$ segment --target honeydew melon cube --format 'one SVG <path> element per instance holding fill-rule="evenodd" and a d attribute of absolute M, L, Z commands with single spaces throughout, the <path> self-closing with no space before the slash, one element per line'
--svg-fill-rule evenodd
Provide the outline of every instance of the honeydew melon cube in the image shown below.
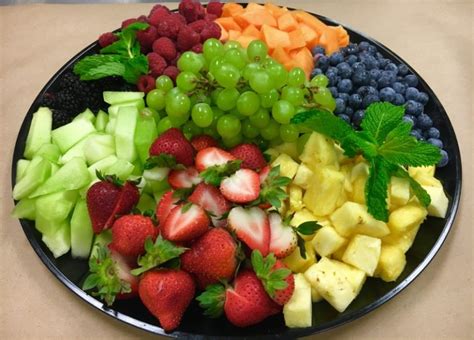
<path fill-rule="evenodd" d="M 100 132 L 104 132 L 106 128 L 107 124 L 109 120 L 109 117 L 107 113 L 101 110 L 99 110 L 96 117 L 95 124 L 94 124 L 97 131 Z"/>
<path fill-rule="evenodd" d="M 401 206 L 407 204 L 410 198 L 410 185 L 408 179 L 400 178 L 396 177 L 392 177 L 390 183 L 390 192 L 389 190 L 390 204 L 389 202 L 390 207 Z"/>
<path fill-rule="evenodd" d="M 374 275 L 376 277 L 380 277 L 383 281 L 389 282 L 396 281 L 397 279 L 403 271 L 406 265 L 406 258 L 404 253 L 398 246 L 382 244 L 379 261 Z"/>
<path fill-rule="evenodd" d="M 335 229 L 329 226 L 325 226 L 316 232 L 316 234 L 312 240 L 312 244 L 315 250 L 320 256 L 324 256 L 326 257 L 330 255 L 336 251 L 345 244 L 348 243 L 346 239 L 338 234 Z"/>
<path fill-rule="evenodd" d="M 134 169 L 134 165 L 131 163 L 125 160 L 121 159 L 117 159 L 117 161 L 105 170 L 106 174 L 111 175 L 116 175 L 118 179 L 124 180 L 128 179 L 130 175 L 131 176 Z"/>
<path fill-rule="evenodd" d="M 137 156 L 137 152 L 134 143 L 134 138 L 136 127 L 138 115 L 138 108 L 131 106 L 121 107 L 118 112 L 117 116 L 117 120 L 115 128 L 115 136 L 116 154 L 118 158 L 129 162 L 133 162 Z"/>
<path fill-rule="evenodd" d="M 74 258 L 88 258 L 92 247 L 93 235 L 94 235 L 88 211 L 86 200 L 80 198 L 77 202 L 72 215 L 70 224 L 71 226 L 71 253 Z"/>
<path fill-rule="evenodd" d="M 286 154 L 296 161 L 298 160 L 299 154 L 297 148 L 297 143 L 295 142 L 286 142 L 281 144 L 274 147 L 278 152 L 280 154 Z"/>
<path fill-rule="evenodd" d="M 97 171 L 101 172 L 102 173 L 106 173 L 107 169 L 118 161 L 118 159 L 115 155 L 111 155 L 89 166 L 88 169 L 90 175 L 93 180 L 97 179 L 96 172 Z"/>
<path fill-rule="evenodd" d="M 143 178 L 148 181 L 161 181 L 167 178 L 169 171 L 170 173 L 170 168 L 160 167 L 154 167 L 156 168 L 148 169 L 143 171 Z"/>
<path fill-rule="evenodd" d="M 157 129 L 154 118 L 151 116 L 145 116 L 140 113 L 137 123 L 135 131 L 134 140 L 139 159 L 144 164 L 149 157 L 149 148 L 156 138 L 158 134 Z"/>
<path fill-rule="evenodd" d="M 111 117 L 110 115 L 109 118 L 105 128 L 105 132 L 112 135 L 115 133 L 116 123 L 117 120 L 116 117 Z"/>
<path fill-rule="evenodd" d="M 305 277 L 321 295 L 324 299 L 328 302 L 339 312 L 343 312 L 356 297 L 365 282 L 366 276 L 363 271 L 341 262 L 322 257 L 317 263 L 313 265 L 304 273 Z"/>
<path fill-rule="evenodd" d="M 148 210 L 150 210 L 154 211 L 156 207 L 156 203 L 157 204 L 153 197 L 148 194 L 144 193 L 142 193 L 136 207 L 141 211 L 144 212 Z"/>
<path fill-rule="evenodd" d="M 35 156 L 39 156 L 53 163 L 58 163 L 59 160 L 61 156 L 61 153 L 57 145 L 49 143 L 44 143 L 38 150 L 35 155 Z"/>
<path fill-rule="evenodd" d="M 35 228 L 40 232 L 43 234 L 53 234 L 63 225 L 65 221 L 54 221 L 48 218 L 48 216 L 45 216 L 41 214 L 36 214 L 35 219 Z"/>
<path fill-rule="evenodd" d="M 54 233 L 48 234 L 43 234 L 42 240 L 53 254 L 54 257 L 57 258 L 65 254 L 70 250 L 71 246 L 71 230 L 68 220 L 62 222 L 58 229 Z"/>
<path fill-rule="evenodd" d="M 407 231 L 420 224 L 426 217 L 428 213 L 426 208 L 425 208 L 418 203 L 413 202 L 408 204 L 397 209 L 390 213 L 389 218 L 388 225 L 390 229 L 393 233 L 402 233 Z"/>
<path fill-rule="evenodd" d="M 316 258 L 315 253 L 310 241 L 305 242 L 306 258 L 304 259 L 301 255 L 299 246 L 289 255 L 283 259 L 283 263 L 291 270 L 294 272 L 303 272 L 313 264 L 316 263 Z"/>
<path fill-rule="evenodd" d="M 16 170 L 16 178 L 15 182 L 19 182 L 24 176 L 26 173 L 26 171 L 31 161 L 29 160 L 23 159 L 21 159 L 17 161 Z"/>
<path fill-rule="evenodd" d="M 135 91 L 136 92 L 128 91 L 104 91 L 103 94 L 103 101 L 110 105 L 119 104 L 121 103 L 143 99 L 145 94 L 143 92 L 139 92 Z"/>
<path fill-rule="evenodd" d="M 59 160 L 60 165 L 61 164 L 65 164 L 74 158 L 81 158 L 85 161 L 84 148 L 84 147 L 87 141 L 90 136 L 94 135 L 95 134 L 90 134 L 78 142 L 73 146 L 65 153 L 63 154 Z"/>
<path fill-rule="evenodd" d="M 63 191 L 42 196 L 38 197 L 36 200 L 36 204 L 35 208 L 37 216 L 40 215 L 50 221 L 59 222 L 67 219 L 70 213 L 74 207 L 79 193 L 75 190 L 70 191 Z"/>
<path fill-rule="evenodd" d="M 343 262 L 344 262 L 362 270 L 369 276 L 373 276 L 375 270 L 379 261 L 381 249 L 381 239 L 363 235 L 355 235 L 351 240 L 348 245 L 342 258 Z"/>
<path fill-rule="evenodd" d="M 79 119 L 71 122 L 52 131 L 51 134 L 53 142 L 57 145 L 62 153 L 64 153 L 81 140 L 88 135 L 96 131 L 94 125 L 89 120 L 85 119 Z"/>
<path fill-rule="evenodd" d="M 299 165 L 292 183 L 299 186 L 304 189 L 308 189 L 310 182 L 312 181 L 313 173 L 311 169 L 303 163 Z"/>
<path fill-rule="evenodd" d="M 383 243 L 392 245 L 396 246 L 405 254 L 411 247 L 416 237 L 418 231 L 421 225 L 421 224 L 413 227 L 405 232 L 401 233 L 392 233 L 382 238 Z"/>
<path fill-rule="evenodd" d="M 145 108 L 145 104 L 143 99 L 138 99 L 140 100 L 134 100 L 125 102 L 118 104 L 116 104 L 109 106 L 108 111 L 110 117 L 108 118 L 117 118 L 120 109 L 126 107 L 133 107 L 137 108 L 138 111 L 142 110 Z"/>
<path fill-rule="evenodd" d="M 312 211 L 316 216 L 325 216 L 331 214 L 336 209 L 339 198 L 343 190 L 345 177 L 342 173 L 330 167 L 317 168 L 314 172 L 313 180 L 310 183 L 308 188 L 303 198 L 306 207 Z"/>
<path fill-rule="evenodd" d="M 289 185 L 288 188 L 290 211 L 298 211 L 304 208 L 304 205 L 302 200 L 303 192 L 301 187 L 294 185 Z"/>
<path fill-rule="evenodd" d="M 51 164 L 51 176 L 53 175 L 59 170 L 60 166 L 58 164 L 52 163 Z"/>
<path fill-rule="evenodd" d="M 24 152 L 24 158 L 31 159 L 42 145 L 46 143 L 51 143 L 52 117 L 52 113 L 50 109 L 45 107 L 40 107 L 33 115 L 29 129 Z"/>
<path fill-rule="evenodd" d="M 430 195 L 431 201 L 428 207 L 427 206 L 428 215 L 436 217 L 445 218 L 449 202 L 449 201 L 444 191 L 442 186 L 422 186 L 428 193 Z"/>
<path fill-rule="evenodd" d="M 85 119 L 88 120 L 94 124 L 95 122 L 96 117 L 93 112 L 89 109 L 86 109 L 86 110 L 76 116 L 73 120 Z"/>
<path fill-rule="evenodd" d="M 283 313 L 285 321 L 285 325 L 290 328 L 309 327 L 312 325 L 312 314 L 311 291 L 311 287 L 305 278 L 303 274 L 295 274 L 294 277 L 295 286 L 294 291 L 289 301 L 283 306 Z"/>
<path fill-rule="evenodd" d="M 36 207 L 35 203 L 36 199 L 35 199 L 24 198 L 19 201 L 18 201 L 13 210 L 11 214 L 12 216 L 13 217 L 21 219 L 35 220 L 36 216 Z"/>
<path fill-rule="evenodd" d="M 308 165 L 308 167 L 314 170 L 320 166 L 325 166 L 329 165 L 334 166 L 337 168 L 339 167 L 339 163 L 334 143 L 334 141 L 330 139 L 319 133 L 313 132 L 310 136 L 305 145 L 303 151 L 300 156 L 300 160 Z"/>
<path fill-rule="evenodd" d="M 89 165 L 93 164 L 107 157 L 115 154 L 115 141 L 114 137 L 108 134 L 93 134 L 87 137 L 83 147 L 83 153 L 85 157 L 86 161 Z"/>
<path fill-rule="evenodd" d="M 13 189 L 13 197 L 16 201 L 27 197 L 39 187 L 43 183 L 44 183 L 51 174 L 51 163 L 41 157 L 35 157 L 28 166 L 24 175 L 15 185 Z"/>
<path fill-rule="evenodd" d="M 283 176 L 288 177 L 292 179 L 295 175 L 298 168 L 299 164 L 292 159 L 291 157 L 286 154 L 281 154 L 272 162 L 272 167 L 274 167 L 278 165 L 280 166 L 280 176 Z"/>

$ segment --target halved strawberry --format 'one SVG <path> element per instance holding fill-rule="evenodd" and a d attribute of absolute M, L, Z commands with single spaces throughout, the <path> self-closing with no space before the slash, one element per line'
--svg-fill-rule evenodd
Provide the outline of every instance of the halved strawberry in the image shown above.
<path fill-rule="evenodd" d="M 212 166 L 224 164 L 228 162 L 237 159 L 233 155 L 228 152 L 216 147 L 211 147 L 200 150 L 197 154 L 195 160 L 195 164 L 197 171 L 201 172 L 208 168 Z"/>
<path fill-rule="evenodd" d="M 131 274 L 131 270 L 136 266 L 136 261 L 134 257 L 130 257 L 122 255 L 113 249 L 109 245 L 110 256 L 114 262 L 116 267 L 116 273 L 119 278 L 124 282 L 128 283 L 130 286 L 130 292 L 124 293 L 121 292 L 116 295 L 117 299 L 126 299 L 131 298 L 137 296 L 138 292 L 138 283 L 139 281 L 137 277 Z"/>
<path fill-rule="evenodd" d="M 191 139 L 191 143 L 194 148 L 197 152 L 206 148 L 213 147 L 217 147 L 218 145 L 217 141 L 215 139 L 208 135 L 197 135 L 199 136 L 195 136 Z"/>
<path fill-rule="evenodd" d="M 186 242 L 197 238 L 203 234 L 208 230 L 210 221 L 204 209 L 195 204 L 180 204 L 172 209 L 168 215 L 163 225 L 161 225 L 161 233 L 164 239 L 176 242 Z"/>
<path fill-rule="evenodd" d="M 264 183 L 264 182 L 268 176 L 269 172 L 270 174 L 271 167 L 268 165 L 261 169 L 259 173 L 260 179 L 260 183 Z"/>
<path fill-rule="evenodd" d="M 264 211 L 258 207 L 254 207 L 246 209 L 239 206 L 231 209 L 228 216 L 228 228 L 236 233 L 237 237 L 247 245 L 250 249 L 257 249 L 265 256 L 269 252 L 270 234 L 270 230 L 268 218 Z"/>
<path fill-rule="evenodd" d="M 255 170 L 265 167 L 267 163 L 260 149 L 254 144 L 247 143 L 243 143 L 236 146 L 230 150 L 230 153 L 238 159 L 242 160 L 242 168 L 247 168 Z"/>
<path fill-rule="evenodd" d="M 297 245 L 297 237 L 296 233 L 292 227 L 284 224 L 281 217 L 278 213 L 274 212 L 269 214 L 268 219 L 269 219 L 270 231 L 271 236 L 270 239 L 269 251 L 275 254 L 276 258 L 283 258 L 289 255 L 296 249 Z"/>
<path fill-rule="evenodd" d="M 275 294 L 272 298 L 276 303 L 283 306 L 284 305 L 290 300 L 293 294 L 295 286 L 294 277 L 293 273 L 291 273 L 285 278 L 286 284 L 287 282 L 287 287 L 283 289 L 275 290 Z M 287 268 L 285 264 L 279 260 L 277 260 L 275 265 L 272 270 L 275 270 L 283 268 Z"/>
<path fill-rule="evenodd" d="M 233 202 L 238 203 L 247 203 L 252 201 L 258 198 L 260 191 L 260 182 L 259 175 L 255 171 L 248 169 L 240 169 L 232 175 L 221 182 L 220 189 L 225 198 Z"/>
<path fill-rule="evenodd" d="M 211 219 L 214 226 L 222 227 L 226 225 L 226 219 L 221 219 L 223 215 L 231 209 L 231 204 L 225 198 L 217 188 L 211 185 L 204 183 L 199 183 L 196 187 L 191 195 L 189 196 L 188 201 L 198 205 L 208 212 L 212 213 Z"/>
<path fill-rule="evenodd" d="M 128 214 L 138 202 L 140 197 L 139 191 L 137 187 L 133 182 L 127 181 L 123 186 L 113 211 L 106 223 L 104 228 L 111 228 L 116 218 L 121 215 Z"/>
<path fill-rule="evenodd" d="M 178 198 L 174 197 L 173 198 L 174 191 L 170 190 L 163 195 L 157 205 L 155 213 L 158 220 L 159 224 L 163 224 L 167 217 L 169 213 L 173 208 L 177 206 L 176 203 L 178 202 Z"/>
<path fill-rule="evenodd" d="M 185 169 L 175 169 L 171 170 L 168 176 L 168 181 L 171 186 L 175 189 L 191 188 L 195 185 L 201 182 L 202 180 L 197 170 L 193 167 L 189 167 Z"/>

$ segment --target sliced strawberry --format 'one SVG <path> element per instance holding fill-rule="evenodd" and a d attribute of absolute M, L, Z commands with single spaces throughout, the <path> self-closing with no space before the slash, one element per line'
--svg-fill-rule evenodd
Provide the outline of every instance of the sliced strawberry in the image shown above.
<path fill-rule="evenodd" d="M 221 182 L 220 189 L 225 198 L 233 202 L 238 203 L 247 203 L 252 201 L 258 198 L 260 191 L 260 182 L 259 175 L 255 171 L 248 169 L 240 169 L 232 175 Z"/>
<path fill-rule="evenodd" d="M 231 204 L 225 198 L 217 188 L 211 185 L 203 183 L 199 183 L 196 187 L 191 195 L 189 196 L 188 201 L 198 205 L 208 212 L 212 213 L 211 219 L 214 226 L 222 227 L 226 225 L 226 219 L 221 219 L 223 215 L 231 209 Z"/>
<path fill-rule="evenodd" d="M 167 217 L 169 213 L 173 208 L 177 206 L 176 203 L 178 202 L 178 198 L 173 197 L 174 191 L 172 190 L 167 192 L 161 197 L 161 198 L 156 208 L 156 216 L 160 224 L 163 224 Z"/>
<path fill-rule="evenodd" d="M 283 289 L 275 290 L 275 294 L 272 298 L 276 303 L 282 306 L 286 304 L 291 298 L 293 294 L 295 286 L 294 277 L 293 273 L 291 273 L 285 278 L 286 284 L 287 282 L 287 287 Z M 276 270 L 282 268 L 288 268 L 279 260 L 277 260 L 275 265 L 272 270 Z"/>
<path fill-rule="evenodd" d="M 191 188 L 195 185 L 199 184 L 202 180 L 197 170 L 193 167 L 189 167 L 185 169 L 175 169 L 171 170 L 168 176 L 168 181 L 171 186 L 175 189 Z"/>
<path fill-rule="evenodd" d="M 228 152 L 216 147 L 206 148 L 201 150 L 197 153 L 195 161 L 195 165 L 198 171 L 201 172 L 208 168 L 212 166 L 225 164 L 229 161 L 235 160 L 236 158 Z"/>
<path fill-rule="evenodd" d="M 228 218 L 228 228 L 234 231 L 239 239 L 243 241 L 250 249 L 257 249 L 265 256 L 269 252 L 270 232 L 269 222 L 267 216 L 263 210 L 257 207 L 246 209 L 242 207 L 233 207 L 229 213 Z"/>
<path fill-rule="evenodd" d="M 113 211 L 106 223 L 104 228 L 111 228 L 115 220 L 118 216 L 128 214 L 138 202 L 140 197 L 139 191 L 137 187 L 133 182 L 127 181 L 122 188 L 119 196 Z"/>
<path fill-rule="evenodd" d="M 264 183 L 264 182 L 268 176 L 269 172 L 270 174 L 271 167 L 267 165 L 261 169 L 259 173 L 260 179 L 260 183 Z"/>
<path fill-rule="evenodd" d="M 217 141 L 215 139 L 208 135 L 197 135 L 199 136 L 195 136 L 191 139 L 191 143 L 194 148 L 197 152 L 206 148 L 213 147 L 217 147 L 218 145 Z"/>
<path fill-rule="evenodd" d="M 131 298 L 137 296 L 138 290 L 138 277 L 131 274 L 131 270 L 136 266 L 135 259 L 137 258 L 124 256 L 122 255 L 111 247 L 109 247 L 111 260 L 112 259 L 115 264 L 116 273 L 119 279 L 129 284 L 130 286 L 130 293 L 118 293 L 116 297 L 118 299 L 126 299 Z"/>
<path fill-rule="evenodd" d="M 230 150 L 230 153 L 238 159 L 242 160 L 242 168 L 247 168 L 255 170 L 265 167 L 267 163 L 260 149 L 254 144 L 247 143 L 243 143 L 236 146 Z"/>
<path fill-rule="evenodd" d="M 270 239 L 269 252 L 274 253 L 277 258 L 283 258 L 289 255 L 296 249 L 297 245 L 297 236 L 294 230 L 291 226 L 286 226 L 283 222 L 281 217 L 278 213 L 274 212 L 269 214 L 268 218 L 270 227 Z"/>
<path fill-rule="evenodd" d="M 197 238 L 203 234 L 208 230 L 210 221 L 203 208 L 195 204 L 180 204 L 171 210 L 161 228 L 161 233 L 164 239 L 177 242 L 186 242 Z"/>

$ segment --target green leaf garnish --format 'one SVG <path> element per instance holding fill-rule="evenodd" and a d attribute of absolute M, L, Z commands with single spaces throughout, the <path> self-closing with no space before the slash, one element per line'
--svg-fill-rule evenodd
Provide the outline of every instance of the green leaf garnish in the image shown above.
<path fill-rule="evenodd" d="M 311 235 L 315 233 L 318 230 L 322 228 L 322 226 L 315 221 L 308 221 L 302 223 L 296 228 L 295 228 L 298 233 L 305 235 Z"/>
<path fill-rule="evenodd" d="M 212 166 L 203 171 L 199 175 L 203 180 L 206 184 L 210 184 L 214 186 L 218 186 L 224 178 L 233 174 L 240 169 L 241 160 L 232 160 L 234 161 L 229 161 L 225 164 Z"/>
<path fill-rule="evenodd" d="M 281 290 L 286 288 L 288 284 L 285 279 L 291 274 L 291 270 L 287 268 L 283 268 L 273 269 L 276 263 L 276 259 L 275 254 L 271 253 L 265 257 L 263 257 L 259 250 L 253 250 L 251 256 L 251 263 L 254 271 L 257 276 L 261 281 L 267 293 L 272 297 L 274 297 L 277 290 Z"/>
<path fill-rule="evenodd" d="M 144 169 L 147 170 L 157 167 L 175 168 L 177 164 L 175 157 L 171 155 L 163 153 L 162 153 L 157 156 L 152 156 L 147 159 L 144 165 Z"/>
<path fill-rule="evenodd" d="M 259 197 L 249 205 L 255 206 L 264 203 L 268 203 L 277 209 L 281 207 L 282 201 L 286 199 L 289 195 L 281 188 L 286 186 L 291 183 L 291 179 L 287 177 L 280 176 L 280 165 L 276 165 L 278 166 L 272 167 L 264 182 L 261 184 L 261 188 Z"/>
<path fill-rule="evenodd" d="M 221 284 L 211 284 L 206 287 L 205 291 L 195 298 L 199 301 L 199 305 L 204 309 L 204 315 L 205 315 L 211 318 L 216 318 L 222 315 L 225 301 L 225 287 Z"/>

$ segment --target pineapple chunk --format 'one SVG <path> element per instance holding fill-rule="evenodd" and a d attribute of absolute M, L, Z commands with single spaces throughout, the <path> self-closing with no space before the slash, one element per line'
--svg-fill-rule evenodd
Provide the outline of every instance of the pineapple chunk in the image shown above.
<path fill-rule="evenodd" d="M 449 201 L 444 191 L 442 186 L 440 187 L 436 186 L 424 186 L 423 184 L 423 188 L 427 191 L 431 198 L 431 204 L 427 207 L 428 215 L 436 217 L 445 218 L 447 210 Z"/>
<path fill-rule="evenodd" d="M 382 242 L 388 244 L 396 246 L 405 254 L 411 247 L 414 241 L 421 224 L 416 226 L 405 232 L 400 234 L 392 233 L 382 238 Z"/>
<path fill-rule="evenodd" d="M 369 276 L 373 276 L 375 270 L 379 261 L 380 254 L 381 250 L 381 240 L 377 238 L 372 237 L 363 235 L 355 235 L 349 243 L 344 254 L 342 258 L 343 262 L 350 264 L 362 270 Z"/>
<path fill-rule="evenodd" d="M 300 252 L 300 248 L 298 247 L 289 255 L 283 259 L 283 263 L 291 270 L 294 272 L 303 272 L 312 265 L 316 262 L 316 258 L 315 254 L 314 249 L 310 241 L 306 241 L 305 244 L 306 255 L 306 259 L 302 259 Z"/>
<path fill-rule="evenodd" d="M 351 172 L 350 177 L 352 184 L 352 193 L 351 197 L 354 202 L 365 205 L 365 187 L 369 172 L 369 165 L 364 161 L 357 164 L 353 167 Z"/>
<path fill-rule="evenodd" d="M 390 213 L 389 218 L 388 225 L 392 233 L 402 233 L 407 231 L 418 225 L 426 218 L 427 214 L 427 210 L 418 203 L 413 202 L 399 208 Z"/>
<path fill-rule="evenodd" d="M 348 237 L 354 234 L 363 234 L 374 237 L 382 237 L 388 235 L 390 231 L 386 224 L 373 218 L 367 211 L 367 207 L 358 203 L 348 201 L 330 215 L 330 219 L 336 230 L 342 237 Z"/>
<path fill-rule="evenodd" d="M 311 299 L 313 303 L 319 302 L 323 300 L 323 298 L 316 288 L 312 285 L 311 286 Z"/>
<path fill-rule="evenodd" d="M 413 178 L 420 177 L 434 177 L 435 171 L 435 166 L 421 166 L 419 167 L 409 167 L 408 170 L 409 175 Z"/>
<path fill-rule="evenodd" d="M 336 251 L 348 241 L 339 235 L 334 228 L 326 226 L 316 232 L 316 234 L 312 241 L 312 244 L 315 250 L 320 256 L 324 256 L 326 257 L 330 255 Z"/>
<path fill-rule="evenodd" d="M 342 165 L 340 170 L 345 176 L 344 189 L 346 192 L 347 193 L 352 193 L 353 188 L 352 185 L 351 176 L 353 165 L 354 164 L 350 163 L 348 164 L 344 164 L 343 167 Z"/>
<path fill-rule="evenodd" d="M 286 154 L 281 154 L 273 161 L 272 165 L 273 167 L 279 165 L 280 165 L 280 175 L 283 176 L 288 177 L 292 179 L 295 175 L 298 167 L 299 166 L 291 157 Z"/>
<path fill-rule="evenodd" d="M 319 224 L 324 225 L 330 225 L 329 221 L 323 218 L 319 218 L 313 215 L 308 209 L 304 208 L 300 210 L 295 212 L 290 222 L 290 225 L 297 227 L 301 224 L 305 222 L 312 221 L 317 221 Z M 306 241 L 308 241 L 312 240 L 315 235 L 316 234 L 311 234 L 313 235 L 299 235 Z"/>
<path fill-rule="evenodd" d="M 360 162 L 353 166 L 350 177 L 351 178 L 351 182 L 354 182 L 357 178 L 362 177 L 363 177 L 367 178 L 369 174 L 369 167 L 368 163 L 364 162 Z"/>
<path fill-rule="evenodd" d="M 392 177 L 390 184 L 390 207 L 397 206 L 401 206 L 407 204 L 410 198 L 410 188 L 409 181 L 406 179 L 396 177 Z"/>
<path fill-rule="evenodd" d="M 283 313 L 286 326 L 290 328 L 305 327 L 310 327 L 312 324 L 312 312 L 311 287 L 305 278 L 303 274 L 295 274 L 294 277 L 295 287 L 291 299 L 283 306 Z"/>
<path fill-rule="evenodd" d="M 399 247 L 392 245 L 387 245 L 383 244 L 381 248 L 380 256 L 379 260 L 374 276 L 379 277 L 383 280 L 387 282 L 391 282 L 396 280 L 403 271 L 405 267 L 406 263 L 406 258 L 404 253 Z"/>
<path fill-rule="evenodd" d="M 337 168 L 339 167 L 339 164 L 334 142 L 330 139 L 325 137 L 325 136 L 315 132 L 313 132 L 310 136 L 304 147 L 302 154 L 299 157 L 301 161 L 305 163 L 313 170 L 321 166 L 331 165 Z"/>
<path fill-rule="evenodd" d="M 289 210 L 293 212 L 294 211 L 299 211 L 304 208 L 304 205 L 302 199 L 303 193 L 301 187 L 295 185 L 291 185 L 288 187 L 289 201 Z"/>
<path fill-rule="evenodd" d="M 310 182 L 312 181 L 313 173 L 303 162 L 302 164 L 300 164 L 298 168 L 295 176 L 293 182 L 293 184 L 297 185 L 304 189 L 308 188 Z"/>
<path fill-rule="evenodd" d="M 336 205 L 344 188 L 344 182 L 345 176 L 340 172 L 329 167 L 318 168 L 314 173 L 314 179 L 310 184 L 304 196 L 303 200 L 307 208 L 311 210 L 316 216 L 325 216 L 331 214 L 336 209 Z"/>
<path fill-rule="evenodd" d="M 331 258 L 342 262 L 342 258 L 344 254 L 347 247 L 347 242 L 346 244 L 342 246 L 336 251 L 331 255 Z"/>
<path fill-rule="evenodd" d="M 328 301 L 338 312 L 343 312 L 356 297 L 365 282 L 366 276 L 363 271 L 341 262 L 323 257 L 319 262 L 311 266 L 304 274 L 306 278 L 316 289 L 326 301 Z"/>
<path fill-rule="evenodd" d="M 299 154 L 297 148 L 297 143 L 295 142 L 286 142 L 274 147 L 275 150 L 281 154 L 286 154 L 292 158 L 294 160 L 298 160 L 299 158 Z"/>

